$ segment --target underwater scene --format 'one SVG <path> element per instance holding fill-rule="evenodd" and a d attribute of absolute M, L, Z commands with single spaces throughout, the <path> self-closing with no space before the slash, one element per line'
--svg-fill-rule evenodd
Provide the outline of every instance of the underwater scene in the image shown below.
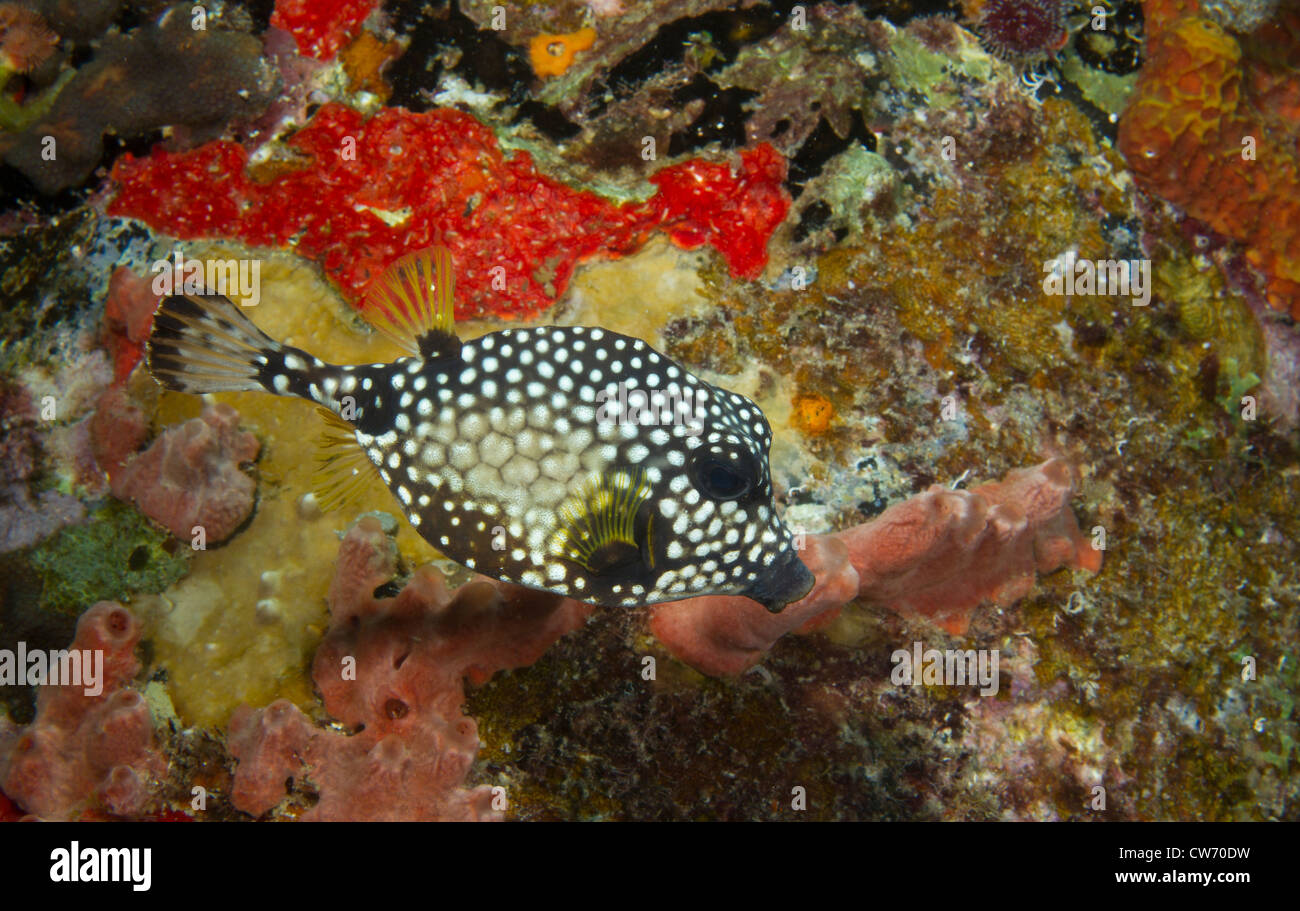
<path fill-rule="evenodd" d="M 1300 712 L 1300 3 L 1295 0 L 656 0 L 202 0 L 2 0 L 0 11 L 0 820 L 129 821 L 1259 821 L 1300 819 Z"/>

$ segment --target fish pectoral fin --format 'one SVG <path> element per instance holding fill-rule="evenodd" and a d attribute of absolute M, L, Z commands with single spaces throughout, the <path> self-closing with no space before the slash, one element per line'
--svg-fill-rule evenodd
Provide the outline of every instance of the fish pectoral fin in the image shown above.
<path fill-rule="evenodd" d="M 623 541 L 611 541 L 591 550 L 586 556 L 583 566 L 592 576 L 610 573 L 627 568 L 640 562 L 642 558 L 639 550 L 636 546 Z"/>
<path fill-rule="evenodd" d="M 637 518 L 643 504 L 650 497 L 651 489 L 640 471 L 617 470 L 594 474 L 560 505 L 556 530 L 552 536 L 549 549 L 554 556 L 577 564 L 593 575 L 613 573 L 646 561 L 649 523 L 638 541 Z M 652 551 L 649 565 L 653 566 Z"/>
<path fill-rule="evenodd" d="M 454 330 L 454 295 L 455 273 L 450 251 L 441 245 L 408 253 L 392 262 L 381 276 L 372 283 L 367 292 L 362 312 L 367 321 L 411 354 L 428 359 L 450 359 L 459 357 L 461 343 Z"/>
<path fill-rule="evenodd" d="M 317 463 L 313 477 L 313 490 L 323 510 L 330 511 L 359 503 L 368 496 L 371 485 L 383 485 L 377 469 L 367 456 L 356 439 L 353 426 L 333 411 L 319 406 L 317 410 L 326 423 L 318 444 Z"/>

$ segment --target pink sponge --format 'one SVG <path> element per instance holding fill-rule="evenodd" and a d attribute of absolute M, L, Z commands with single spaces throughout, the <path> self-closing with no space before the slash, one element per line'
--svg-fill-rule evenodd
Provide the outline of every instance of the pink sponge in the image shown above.
<path fill-rule="evenodd" d="M 332 624 L 314 659 L 313 676 L 328 712 L 356 732 L 351 734 L 315 727 L 300 710 L 284 700 L 257 711 L 243 706 L 232 719 L 228 743 L 239 762 L 231 794 L 235 807 L 260 816 L 284 799 L 286 778 L 307 775 L 320 792 L 320 800 L 303 818 L 318 820 L 475 820 L 500 818 L 490 788 L 462 788 L 479 745 L 476 724 L 461 712 L 465 679 L 480 683 L 499 670 L 532 664 L 559 637 L 581 625 L 592 609 L 569 599 L 494 582 L 475 581 L 449 592 L 440 574 L 428 567 L 420 568 L 395 598 L 374 598 L 374 590 L 394 576 L 396 557 L 394 544 L 374 518 L 361 519 L 344 538 L 329 598 Z"/>
<path fill-rule="evenodd" d="M 1051 460 L 1033 468 L 1011 471 L 1003 481 L 986 483 L 969 491 L 949 490 L 935 484 L 924 493 L 888 509 L 875 520 L 840 533 L 859 572 L 861 598 L 902 613 L 923 616 L 954 635 L 965 634 L 975 608 L 984 601 L 1005 607 L 1032 591 L 1036 572 L 1049 572 L 1066 565 L 1095 572 L 1100 569 L 1101 555 L 1082 534 L 1068 504 L 1074 492 L 1072 473 L 1062 460 Z"/>
<path fill-rule="evenodd" d="M 782 635 L 796 630 L 807 632 L 831 622 L 840 606 L 856 597 L 904 614 L 924 617 L 954 635 L 965 634 L 975 608 L 985 601 L 1007 606 L 1032 590 L 1036 572 L 1049 572 L 1063 565 L 1098 572 L 1102 558 L 1080 531 L 1068 503 L 1074 491 L 1072 474 L 1064 461 L 1051 460 L 1036 467 L 1011 472 L 1003 481 L 988 483 L 967 492 L 938 486 L 892 507 L 870 522 L 832 535 L 809 536 L 802 557 L 818 580 L 809 595 L 775 615 L 746 598 L 709 596 L 655 606 L 650 628 L 673 654 L 707 674 L 737 674 L 752 666 Z"/>
<path fill-rule="evenodd" d="M 206 407 L 201 416 L 167 429 L 142 453 L 128 459 L 130 442 L 141 438 L 135 426 L 139 421 L 121 392 L 110 390 L 102 400 L 92 426 L 101 466 L 109 473 L 112 492 L 116 497 L 134 501 L 141 511 L 182 539 L 191 539 L 194 526 L 203 526 L 206 542 L 217 543 L 230 536 L 249 516 L 254 506 L 256 484 L 239 466 L 256 459 L 260 446 L 254 434 L 239 431 L 239 412 L 225 404 Z"/>
<path fill-rule="evenodd" d="M 809 632 L 826 625 L 838 615 L 840 607 L 855 597 L 859 588 L 857 572 L 849 561 L 848 548 L 834 536 L 816 536 L 806 537 L 806 547 L 799 555 L 817 579 L 808 596 L 775 614 L 748 598 L 733 596 L 706 596 L 657 605 L 652 610 L 650 626 L 653 633 L 676 657 L 698 669 L 713 675 L 739 674 L 760 660 L 763 654 L 783 635 L 794 630 Z"/>
<path fill-rule="evenodd" d="M 127 608 L 112 602 L 100 602 L 81 616 L 71 649 L 98 651 L 103 657 L 102 692 L 87 696 L 83 685 L 43 685 L 37 695 L 37 717 L 34 723 L 0 740 L 0 784 L 6 794 L 29 813 L 42 819 L 67 820 L 95 814 L 96 807 L 116 816 L 137 816 L 147 803 L 152 783 L 165 773 L 166 763 L 153 748 L 152 716 L 141 694 L 126 686 L 140 669 L 133 650 L 141 634 L 140 624 Z"/>

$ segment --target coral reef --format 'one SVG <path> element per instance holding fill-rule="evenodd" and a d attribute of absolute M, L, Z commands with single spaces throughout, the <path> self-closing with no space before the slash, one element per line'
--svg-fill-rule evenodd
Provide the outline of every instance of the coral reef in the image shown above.
<path fill-rule="evenodd" d="M 89 514 L 85 522 L 61 531 L 35 548 L 29 556 L 31 566 L 41 581 L 39 602 L 42 609 L 75 614 L 89 604 L 101 601 L 126 599 L 133 595 L 163 591 L 186 574 L 189 548 L 178 544 L 129 505 L 110 500 Z"/>
<path fill-rule="evenodd" d="M 39 116 L 25 116 L 21 132 L 0 134 L 0 158 L 23 173 L 43 193 L 52 193 L 84 182 L 103 156 L 105 134 L 134 137 L 165 126 L 198 139 L 224 128 L 230 118 L 252 118 L 265 107 L 274 84 L 274 74 L 263 64 L 259 39 L 227 27 L 229 23 L 214 21 L 202 29 L 193 29 L 190 14 L 165 16 L 128 33 L 105 35 L 93 59 L 64 80 Z M 176 91 L 174 80 L 177 72 L 189 73 L 186 91 Z"/>
<path fill-rule="evenodd" d="M 289 32 L 294 38 L 300 53 L 324 60 L 332 60 L 350 37 L 355 36 L 361 25 L 378 4 L 376 0 L 277 0 L 270 21 L 271 25 Z"/>
<path fill-rule="evenodd" d="M 714 244 L 738 274 L 751 278 L 766 262 L 765 241 L 784 212 L 780 184 L 785 172 L 780 157 L 761 147 L 743 154 L 737 176 L 724 165 L 688 162 L 655 175 L 662 192 L 644 204 L 616 206 L 590 192 L 576 192 L 537 172 L 527 151 L 505 157 L 491 131 L 470 116 L 447 108 L 421 114 L 386 108 L 370 120 L 342 105 L 328 104 L 288 142 L 313 166 L 296 168 L 261 184 L 248 173 L 246 150 L 231 142 L 215 142 L 181 155 L 158 149 L 146 160 L 123 156 L 112 169 L 119 189 L 108 211 L 139 218 L 174 236 L 240 238 L 255 246 L 294 247 L 299 254 L 315 258 L 354 301 L 396 256 L 443 238 L 458 266 L 458 315 L 532 316 L 548 306 L 566 288 L 577 263 L 598 253 L 619 255 L 637 247 L 657 224 L 683 245 Z"/>
<path fill-rule="evenodd" d="M 709 674 L 737 674 L 749 668 L 783 635 L 796 629 L 807 633 L 825 626 L 835 618 L 823 616 L 855 598 L 904 614 L 924 617 L 955 636 L 966 633 L 974 609 L 984 601 L 1006 607 L 1031 592 L 1036 572 L 1049 573 L 1063 565 L 1098 572 L 1102 553 L 1093 549 L 1080 532 L 1068 504 L 1075 489 L 1068 466 L 1056 459 L 966 491 L 933 486 L 921 495 L 895 505 L 868 523 L 828 536 L 808 536 L 802 557 L 818 578 L 815 588 L 803 599 L 775 616 L 745 598 L 703 597 L 652 607 L 651 630 L 675 655 Z"/>
<path fill-rule="evenodd" d="M 116 173 L 99 194 L 64 193 L 0 215 L 0 366 L 26 394 L 6 443 L 30 453 L 24 503 L 56 491 L 91 507 L 84 524 L 0 556 L 0 644 L 66 644 L 80 606 L 113 592 L 145 625 L 148 700 L 170 768 L 158 799 L 188 809 L 192 785 L 209 789 L 203 819 L 496 816 L 524 819 L 1287 819 L 1298 807 L 1295 631 L 1300 622 L 1297 336 L 1290 315 L 1296 108 L 1294 5 L 1267 0 L 1124 0 L 1108 5 L 1105 31 L 1073 6 L 1066 46 L 1033 64 L 987 53 L 974 29 L 983 0 L 944 4 L 800 4 L 583 0 L 378 4 L 206 4 L 215 31 L 256 37 L 279 90 L 261 114 L 103 141 Z M 247 312 L 264 331 L 337 363 L 378 363 L 396 354 L 350 311 L 377 268 L 438 234 L 457 247 L 461 332 L 473 337 L 511 320 L 602 326 L 641 337 L 710 381 L 753 397 L 773 424 L 772 479 L 785 520 L 803 529 L 820 586 L 781 614 L 687 604 L 646 613 L 601 610 L 541 632 L 502 674 L 499 653 L 467 672 L 464 655 L 503 642 L 504 626 L 462 637 L 447 612 L 514 596 L 447 564 L 400 519 L 385 519 L 399 555 L 365 522 L 376 566 L 348 603 L 374 606 L 353 628 L 326 613 L 348 513 L 322 514 L 311 492 L 315 432 L 309 403 L 251 393 L 215 394 L 261 442 L 256 513 L 223 546 L 195 552 L 119 501 L 97 509 L 90 445 L 115 475 L 155 431 L 200 419 L 201 400 L 157 391 L 133 362 L 147 296 L 118 267 L 140 276 L 186 237 L 185 256 L 261 259 L 263 303 Z M 22 131 L 117 45 L 156 27 L 153 0 L 31 0 L 62 45 L 32 72 L 7 77 L 8 127 Z M 1043 264 L 1064 254 L 1151 263 L 1150 301 L 1044 292 Z M 1001 688 L 892 681 L 893 655 L 916 645 L 1001 655 Z M 570 36 L 590 26 L 597 38 L 558 74 L 538 79 L 528 53 L 536 36 Z M 1066 502 L 1074 494 L 1079 517 L 1106 535 L 1106 572 L 1035 573 L 1059 561 L 1096 568 Z M 1081 467 L 1077 479 L 1023 470 L 1051 456 Z M 157 75 L 126 69 L 121 94 L 147 97 Z M 121 381 L 98 412 L 98 435 L 80 418 L 114 374 Z M 12 720 L 33 719 L 26 689 L 3 692 Z M 59 404 L 56 421 L 29 417 L 48 393 Z M 358 495 L 361 510 L 391 502 L 378 488 Z M 359 658 L 355 682 L 340 679 L 341 656 Z M 215 93 L 225 69 L 195 71 Z M 1012 482 L 968 490 L 970 477 Z M 0 799 L 0 818 L 25 813 Z"/>
<path fill-rule="evenodd" d="M 428 567 L 418 571 L 394 598 L 375 598 L 374 591 L 394 576 L 397 550 L 376 518 L 363 518 L 345 535 L 329 597 L 332 625 L 314 659 L 313 674 L 327 712 L 356 732 L 350 734 L 314 727 L 297 708 L 282 700 L 262 710 L 240 709 L 231 720 L 230 749 L 239 761 L 231 795 L 236 807 L 259 816 L 285 799 L 285 780 L 306 775 L 319 792 L 319 802 L 302 816 L 306 819 L 426 820 L 500 818 L 490 788 L 463 789 L 462 784 L 479 746 L 474 722 L 460 712 L 464 679 L 480 684 L 499 670 L 531 664 L 558 638 L 583 623 L 591 608 L 556 596 L 478 580 L 449 593 L 440 574 Z"/>
<path fill-rule="evenodd" d="M 261 447 L 255 435 L 239 430 L 240 415 L 232 406 L 220 404 L 206 408 L 200 416 L 166 430 L 143 452 L 123 460 L 122 436 L 129 440 L 133 434 L 121 428 L 137 426 L 135 417 L 104 413 L 112 397 L 105 395 L 96 418 L 97 434 L 97 453 L 103 453 L 101 464 L 109 474 L 112 494 L 137 505 L 142 512 L 183 540 L 191 540 L 199 527 L 203 529 L 203 544 L 224 542 L 248 518 L 254 507 L 256 482 L 239 467 L 255 460 Z"/>
<path fill-rule="evenodd" d="M 1277 18 L 1242 40 L 1206 17 L 1198 15 L 1196 0 L 1147 4 L 1148 49 L 1137 87 L 1119 124 L 1119 147 L 1143 189 L 1167 200 L 1220 233 L 1244 243 L 1248 261 L 1266 275 L 1268 300 L 1273 307 L 1300 317 L 1300 172 L 1297 149 L 1300 131 L 1300 75 L 1281 61 L 1300 55 L 1300 11 L 1280 9 Z"/>
<path fill-rule="evenodd" d="M 120 817 L 136 817 L 148 806 L 154 781 L 164 775 L 166 762 L 153 746 L 153 720 L 143 697 L 128 685 L 140 668 L 134 653 L 142 629 L 132 613 L 117 603 L 100 602 L 82 614 L 71 649 L 94 650 L 103 656 L 102 692 L 89 696 L 81 685 L 42 685 L 37 698 L 38 717 L 32 725 L 8 730 L 0 717 L 0 789 L 31 816 L 49 820 L 93 818 L 104 813 Z"/>

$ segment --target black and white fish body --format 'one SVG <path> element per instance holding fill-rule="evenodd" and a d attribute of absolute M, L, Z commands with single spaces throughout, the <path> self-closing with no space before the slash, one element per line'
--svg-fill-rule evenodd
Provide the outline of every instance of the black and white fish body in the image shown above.
<path fill-rule="evenodd" d="M 310 399 L 329 411 L 335 485 L 345 488 L 373 467 L 414 528 L 444 555 L 484 575 L 596 604 L 638 606 L 708 594 L 747 595 L 775 612 L 809 592 L 814 580 L 774 507 L 768 459 L 772 431 L 760 408 L 748 398 L 704 382 L 641 340 L 591 326 L 510 328 L 462 342 L 451 330 L 452 273 L 449 253 L 437 247 L 395 262 L 366 303 L 371 320 L 414 353 L 390 363 L 339 367 L 269 339 L 224 297 L 171 296 L 159 308 L 149 346 L 149 370 L 166 387 L 193 393 L 252 388 Z"/>

